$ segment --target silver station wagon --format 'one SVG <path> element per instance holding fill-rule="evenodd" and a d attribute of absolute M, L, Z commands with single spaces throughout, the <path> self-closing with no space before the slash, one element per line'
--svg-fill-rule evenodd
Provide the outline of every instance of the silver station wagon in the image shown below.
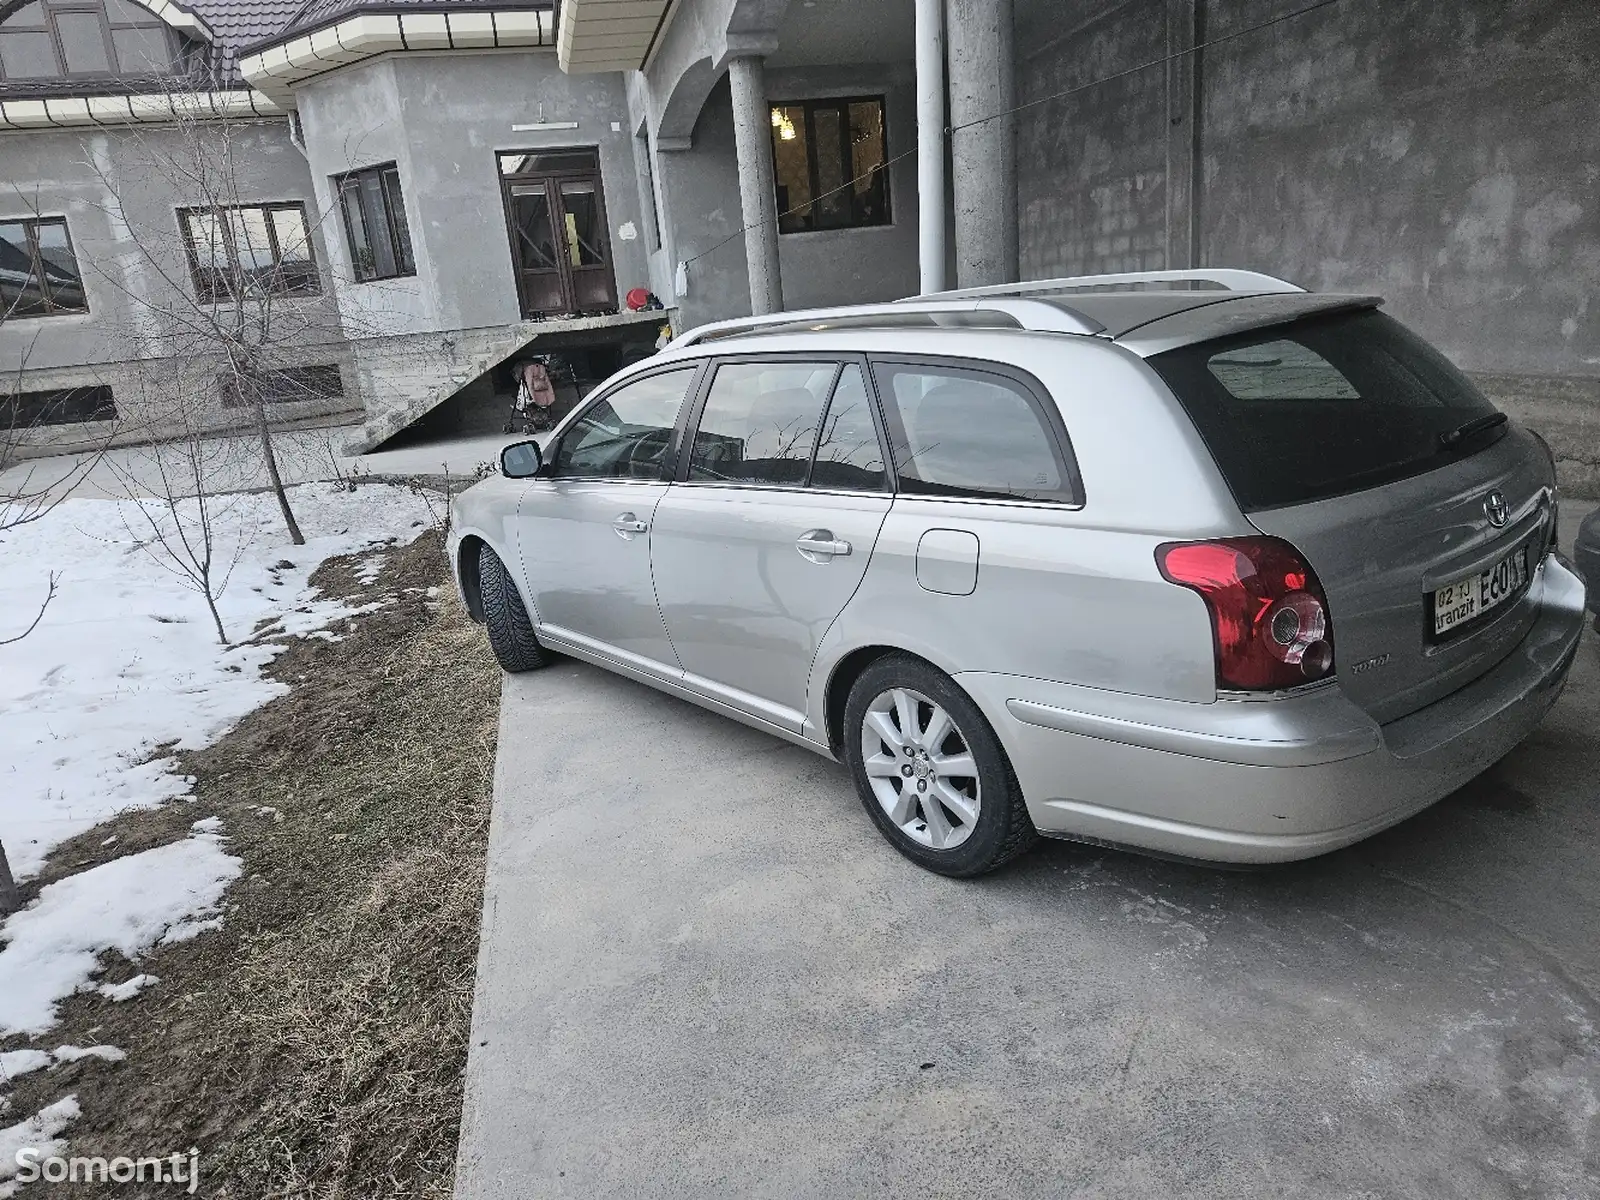
<path fill-rule="evenodd" d="M 1559 695 L 1583 630 L 1584 584 L 1557 554 L 1554 460 L 1539 438 L 1507 420 L 1442 355 L 1381 312 L 1377 297 L 1314 294 L 1248 271 L 1199 271 L 1052 281 L 703 326 L 606 382 L 539 445 L 507 447 L 501 472 L 457 498 L 450 551 L 461 593 L 507 671 L 539 668 L 555 651 L 596 663 L 848 764 L 868 814 L 901 853 L 933 871 L 966 876 L 993 868 L 1046 835 L 1224 864 L 1296 860 L 1345 846 L 1417 813 L 1495 763 L 1535 727 Z"/>

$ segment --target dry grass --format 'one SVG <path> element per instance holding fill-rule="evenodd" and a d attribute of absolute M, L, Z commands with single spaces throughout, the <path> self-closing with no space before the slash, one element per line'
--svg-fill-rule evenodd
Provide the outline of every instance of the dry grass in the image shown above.
<path fill-rule="evenodd" d="M 85 1113 L 69 1132 L 74 1155 L 167 1153 L 200 1147 L 202 1194 L 243 1198 L 444 1197 L 451 1193 L 478 937 L 500 677 L 479 630 L 466 620 L 446 580 L 437 536 L 393 552 L 377 584 L 364 589 L 347 563 L 329 562 L 313 580 L 328 591 L 391 594 L 388 606 L 350 622 L 343 641 L 299 640 L 274 664 L 273 675 L 295 686 L 207 750 L 183 756 L 182 769 L 197 776 L 196 800 L 119 818 L 63 847 L 40 882 L 109 856 L 176 839 L 198 818 L 218 814 L 245 871 L 230 892 L 223 929 L 153 954 L 136 966 L 163 981 L 134 1002 L 114 1006 L 92 994 L 72 998 L 47 1044 L 111 1042 L 129 1053 L 120 1067 L 89 1060 L 23 1078 L 16 1091 L 17 1112 L 75 1090 Z M 136 968 L 115 962 L 105 977 L 119 981 Z M 117 1196 L 139 1195 L 136 1185 L 119 1185 Z M 440 600 L 429 602 L 425 589 L 441 584 Z"/>

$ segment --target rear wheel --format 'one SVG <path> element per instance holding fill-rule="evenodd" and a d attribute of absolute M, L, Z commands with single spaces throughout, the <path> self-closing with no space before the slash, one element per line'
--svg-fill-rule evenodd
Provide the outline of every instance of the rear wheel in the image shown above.
<path fill-rule="evenodd" d="M 954 876 L 972 876 L 991 870 L 1031 847 L 1037 836 L 1005 752 L 977 706 L 948 676 L 919 660 L 897 654 L 871 664 L 852 687 L 845 713 L 845 753 L 867 812 L 890 842 L 905 856 L 934 872 Z"/>
<path fill-rule="evenodd" d="M 479 584 L 482 609 L 491 647 L 498 662 L 507 672 L 518 673 L 544 667 L 550 660 L 550 654 L 538 641 L 522 599 L 507 569 L 495 552 L 486 544 L 479 549 Z"/>

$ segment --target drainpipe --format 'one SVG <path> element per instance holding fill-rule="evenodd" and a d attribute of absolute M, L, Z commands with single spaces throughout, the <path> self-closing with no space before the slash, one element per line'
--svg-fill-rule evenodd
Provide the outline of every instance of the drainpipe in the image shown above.
<path fill-rule="evenodd" d="M 943 0 L 915 0 L 915 55 L 917 84 L 918 168 L 918 206 L 920 293 L 925 295 L 945 290 L 946 244 L 945 97 L 945 67 L 943 25 Z"/>

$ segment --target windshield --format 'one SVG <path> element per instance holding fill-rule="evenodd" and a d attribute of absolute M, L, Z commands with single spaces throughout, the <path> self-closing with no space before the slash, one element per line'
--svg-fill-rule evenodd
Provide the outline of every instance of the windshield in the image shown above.
<path fill-rule="evenodd" d="M 1468 422 L 1495 413 L 1493 405 L 1444 356 L 1389 317 L 1371 310 L 1314 318 L 1176 349 L 1148 359 L 1188 412 L 1240 504 L 1245 511 L 1284 506 L 1373 487 L 1427 471 L 1484 446 L 1503 434 L 1503 425 L 1448 448 L 1440 439 Z"/>

